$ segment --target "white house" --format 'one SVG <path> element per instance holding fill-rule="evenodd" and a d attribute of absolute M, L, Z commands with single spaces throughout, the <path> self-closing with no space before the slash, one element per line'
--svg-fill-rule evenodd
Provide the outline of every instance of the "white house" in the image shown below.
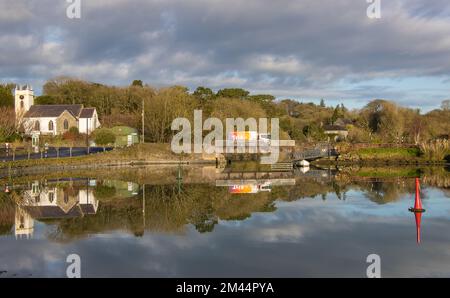
<path fill-rule="evenodd" d="M 26 135 L 46 134 L 44 135 L 59 135 L 65 133 L 72 127 L 76 127 L 80 133 L 91 133 L 100 126 L 97 112 L 95 108 L 84 108 L 82 104 L 62 105 L 34 105 L 34 94 L 33 89 L 28 85 L 20 87 L 18 85 L 15 90 L 15 104 L 16 120 L 22 124 Z"/>
<path fill-rule="evenodd" d="M 96 214 L 99 203 L 95 197 L 93 189 L 76 186 L 67 189 L 59 188 L 56 185 L 52 186 L 44 186 L 40 185 L 39 181 L 35 181 L 28 190 L 24 191 L 23 196 L 23 201 L 16 207 L 15 224 L 15 234 L 16 238 L 32 238 L 34 230 L 34 220 L 45 219 L 54 219 L 73 218 Z"/>

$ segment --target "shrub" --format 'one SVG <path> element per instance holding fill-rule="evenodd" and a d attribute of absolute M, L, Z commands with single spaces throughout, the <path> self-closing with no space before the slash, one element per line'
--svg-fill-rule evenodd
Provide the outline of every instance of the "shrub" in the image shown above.
<path fill-rule="evenodd" d="M 445 159 L 450 149 L 450 145 L 448 140 L 440 139 L 436 139 L 438 140 L 431 141 L 427 143 L 421 143 L 420 147 L 421 151 L 425 158 L 432 160 L 441 161 Z"/>
<path fill-rule="evenodd" d="M 99 129 L 94 132 L 94 140 L 97 145 L 101 145 L 106 146 L 106 145 L 114 143 L 116 139 L 116 138 L 115 134 L 109 129 L 103 128 L 101 129 Z"/>
<path fill-rule="evenodd" d="M 62 135 L 63 139 L 69 141 L 74 142 L 80 139 L 81 136 L 77 127 L 71 127 L 69 130 Z"/>
<path fill-rule="evenodd" d="M 105 185 L 103 185 L 100 184 L 95 187 L 94 194 L 97 199 L 106 199 L 114 197 L 116 193 L 116 189 L 114 187 L 110 187 Z"/>
<path fill-rule="evenodd" d="M 70 128 L 68 132 L 72 133 L 73 134 L 79 134 L 79 129 L 77 127 L 74 126 L 70 127 Z"/>

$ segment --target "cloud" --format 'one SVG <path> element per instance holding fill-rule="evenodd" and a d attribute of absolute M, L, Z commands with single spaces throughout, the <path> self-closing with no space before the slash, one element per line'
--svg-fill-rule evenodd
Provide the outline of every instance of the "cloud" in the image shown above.
<path fill-rule="evenodd" d="M 192 89 L 199 85 L 208 85 L 214 88 L 238 86 L 257 92 L 271 91 L 275 96 L 302 99 L 318 99 L 322 97 L 337 101 L 364 102 L 374 97 L 394 95 L 399 102 L 415 102 L 424 107 L 437 106 L 442 98 L 447 98 L 450 90 L 444 87 L 425 91 L 422 87 L 419 97 L 415 84 L 397 86 L 398 80 L 430 78 L 438 83 L 450 79 L 450 22 L 448 1 L 440 0 L 422 1 L 382 1 L 382 19 L 372 20 L 366 17 L 367 1 L 341 0 L 306 1 L 230 0 L 198 0 L 186 1 L 164 0 L 106 1 L 102 0 L 82 1 L 82 19 L 72 19 L 66 17 L 67 2 L 58 0 L 20 0 L 14 1 L 0 0 L 0 80 L 14 80 L 21 84 L 30 81 L 42 82 L 56 74 L 70 75 L 109 84 L 127 84 L 136 78 L 157 86 L 183 83 Z M 362 84 L 373 88 L 372 80 L 386 79 L 387 90 L 378 89 L 376 96 L 360 90 Z"/>

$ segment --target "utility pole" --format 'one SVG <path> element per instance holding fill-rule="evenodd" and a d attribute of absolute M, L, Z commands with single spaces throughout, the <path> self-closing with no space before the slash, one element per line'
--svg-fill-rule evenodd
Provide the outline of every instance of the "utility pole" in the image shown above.
<path fill-rule="evenodd" d="M 142 132 L 141 143 L 144 143 L 145 141 L 145 124 L 144 126 L 145 117 L 144 117 L 145 115 L 144 110 L 145 112 L 144 106 L 145 108 L 144 104 L 145 102 L 143 97 L 142 102 Z"/>
<path fill-rule="evenodd" d="M 89 143 L 89 135 L 88 118 L 86 118 L 86 142 L 87 150 L 87 154 L 88 156 L 90 152 Z"/>
<path fill-rule="evenodd" d="M 143 223 L 143 229 L 145 232 L 145 204 L 146 206 L 145 201 L 146 198 L 145 193 L 145 184 L 143 184 L 142 189 L 143 192 L 142 193 L 143 202 L 142 205 Z"/>

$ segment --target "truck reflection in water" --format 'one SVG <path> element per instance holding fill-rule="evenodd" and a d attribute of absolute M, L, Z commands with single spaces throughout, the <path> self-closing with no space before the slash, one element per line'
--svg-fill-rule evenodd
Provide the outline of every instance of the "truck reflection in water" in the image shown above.
<path fill-rule="evenodd" d="M 255 194 L 261 192 L 271 192 L 273 186 L 290 186 L 295 185 L 296 181 L 295 179 L 265 179 L 263 180 L 250 179 L 246 180 L 216 180 L 216 187 L 228 187 L 229 193 L 234 194 Z"/>

